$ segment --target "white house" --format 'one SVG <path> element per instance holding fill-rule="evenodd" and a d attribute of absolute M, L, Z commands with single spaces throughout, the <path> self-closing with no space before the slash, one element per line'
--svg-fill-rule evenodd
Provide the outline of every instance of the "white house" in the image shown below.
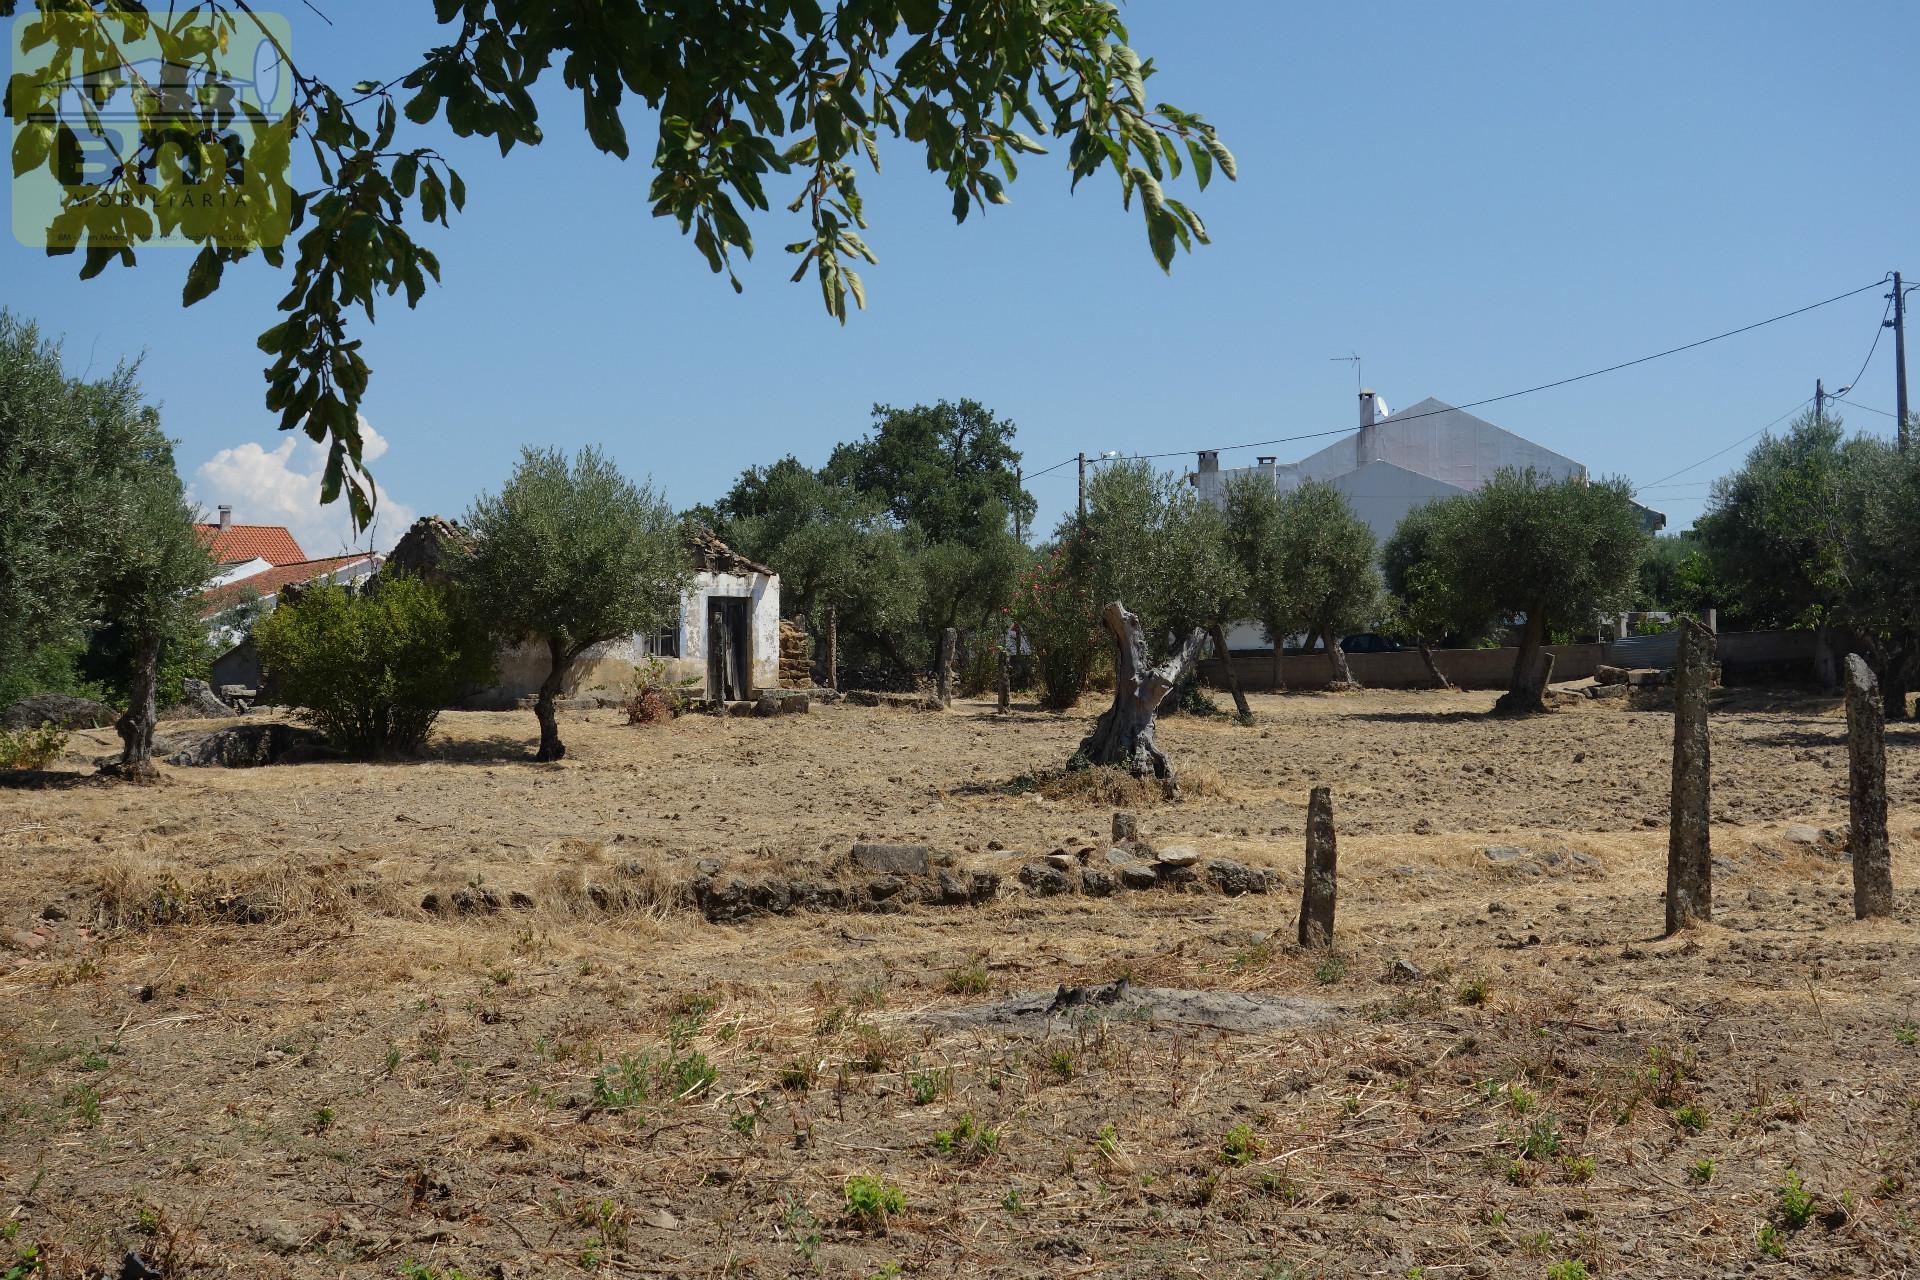
<path fill-rule="evenodd" d="M 630 635 L 595 648 L 577 667 L 569 692 L 615 694 L 632 689 L 636 666 L 656 657 L 664 662 L 668 678 L 689 683 L 697 695 L 722 701 L 749 701 L 761 691 L 779 687 L 780 637 L 779 577 L 772 569 L 741 556 L 708 530 L 692 534 L 687 545 L 695 575 L 682 595 L 676 619 L 660 631 Z M 404 535 L 386 561 L 389 569 L 435 576 L 441 572 L 448 545 L 464 545 L 468 536 L 457 524 L 439 517 L 423 517 Z M 551 658 L 544 644 L 521 644 L 501 650 L 496 684 L 467 701 L 495 705 L 536 695 L 548 672 Z"/>
<path fill-rule="evenodd" d="M 1200 451 L 1192 480 L 1203 499 L 1223 505 L 1228 483 L 1239 476 L 1259 477 L 1286 493 L 1309 479 L 1326 483 L 1340 493 L 1383 544 L 1407 513 L 1429 501 L 1460 495 L 1479 488 L 1502 469 L 1531 469 L 1555 480 L 1588 478 L 1587 467 L 1465 411 L 1430 397 L 1398 413 L 1389 413 L 1375 391 L 1359 392 L 1359 428 L 1295 463 L 1279 463 L 1275 457 L 1259 457 L 1254 466 L 1221 470 L 1216 451 Z M 1261 629 L 1243 624 L 1233 629 L 1229 642 L 1235 647 L 1267 644 Z M 1641 507 L 1643 521 L 1651 531 L 1665 526 L 1665 515 Z"/>

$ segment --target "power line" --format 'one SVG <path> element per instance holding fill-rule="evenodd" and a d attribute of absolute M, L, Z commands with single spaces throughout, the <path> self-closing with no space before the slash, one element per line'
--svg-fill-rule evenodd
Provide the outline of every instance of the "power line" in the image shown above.
<path fill-rule="evenodd" d="M 1811 403 L 1812 397 L 1803 400 L 1764 426 L 1756 430 L 1694 463 L 1681 468 L 1645 485 L 1637 485 L 1636 490 L 1651 490 L 1676 477 L 1715 459 L 1765 432 Z"/>
<path fill-rule="evenodd" d="M 1879 324 L 1875 326 L 1874 337 L 1867 354 L 1856 376 L 1846 384 L 1841 392 L 1832 397 L 1838 401 L 1858 387 L 1875 353 L 1882 334 L 1887 327 L 1887 318 L 1891 314 L 1893 303 L 1890 295 Z"/>
<path fill-rule="evenodd" d="M 1813 311 L 1879 287 L 1892 278 L 1889 274 L 1878 280 L 1819 301 L 1732 329 L 1644 356 L 1491 397 L 1414 414 L 1390 415 L 1381 422 L 1403 423 L 1450 412 L 1469 410 L 1568 385 L 1695 349 Z M 1186 449 L 1156 453 L 1131 455 L 1133 460 L 1149 460 L 1186 455 L 1195 452 L 1226 452 L 1328 436 L 1349 434 L 1357 428 L 1348 427 L 1253 442 L 1223 446 L 1208 450 Z M 1075 456 L 1026 478 L 1033 479 L 1076 461 Z M 1764 427 L 1734 444 L 1742 443 L 1768 428 Z M 1702 465 L 1720 455 L 1716 453 L 1692 466 Z M 1782 418 L 1796 411 L 1809 401 L 1803 401 Z M 1683 474 L 1690 466 L 1672 474 Z"/>

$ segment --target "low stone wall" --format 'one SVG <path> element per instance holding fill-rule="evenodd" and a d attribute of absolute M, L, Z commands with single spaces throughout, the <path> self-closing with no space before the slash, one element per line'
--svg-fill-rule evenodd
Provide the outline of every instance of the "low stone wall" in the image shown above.
<path fill-rule="evenodd" d="M 1442 673 L 1458 687 L 1470 689 L 1507 689 L 1518 650 L 1505 648 L 1434 650 L 1435 661 Z M 1354 678 L 1366 688 L 1432 688 L 1433 680 L 1417 650 L 1392 653 L 1355 653 L 1346 655 Z M 1553 677 L 1556 682 L 1590 678 L 1604 660 L 1607 646 L 1602 643 L 1547 646 L 1555 658 Z M 1332 663 L 1325 652 L 1281 657 L 1281 675 L 1286 687 L 1294 689 L 1322 689 L 1332 682 Z M 1244 691 L 1271 691 L 1274 687 L 1272 650 L 1233 651 L 1234 670 Z M 1207 658 L 1198 665 L 1202 679 L 1213 689 L 1224 689 L 1227 685 L 1218 658 Z"/>

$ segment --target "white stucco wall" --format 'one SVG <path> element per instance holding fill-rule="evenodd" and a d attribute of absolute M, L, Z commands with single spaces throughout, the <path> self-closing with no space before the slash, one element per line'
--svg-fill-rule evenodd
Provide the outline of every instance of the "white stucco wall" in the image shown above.
<path fill-rule="evenodd" d="M 699 571 L 680 601 L 679 658 L 665 658 L 670 679 L 698 682 L 697 695 L 707 697 L 707 601 L 712 596 L 749 599 L 749 683 L 754 691 L 778 687 L 780 603 L 778 575 L 736 575 Z M 599 646 L 581 663 L 569 693 L 616 693 L 631 689 L 635 667 L 651 655 L 652 633 L 641 633 Z M 549 658 L 544 645 L 519 645 L 501 651 L 498 681 L 482 700 L 511 699 L 535 695 L 548 670 Z"/>

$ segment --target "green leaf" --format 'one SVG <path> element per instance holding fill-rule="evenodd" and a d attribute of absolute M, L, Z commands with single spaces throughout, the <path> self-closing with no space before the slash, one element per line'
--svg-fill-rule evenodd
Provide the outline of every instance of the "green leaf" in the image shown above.
<path fill-rule="evenodd" d="M 223 271 L 223 263 L 212 244 L 207 244 L 201 249 L 189 271 L 183 291 L 183 306 L 190 306 L 217 290 Z"/>
<path fill-rule="evenodd" d="M 1204 192 L 1211 179 L 1213 166 L 1212 155 L 1197 141 L 1189 137 L 1186 141 L 1187 149 L 1193 165 L 1198 188 Z"/>
<path fill-rule="evenodd" d="M 37 168 L 44 163 L 51 152 L 54 135 L 51 125 L 36 122 L 27 124 L 18 130 L 12 153 L 13 175 L 19 177 Z"/>

